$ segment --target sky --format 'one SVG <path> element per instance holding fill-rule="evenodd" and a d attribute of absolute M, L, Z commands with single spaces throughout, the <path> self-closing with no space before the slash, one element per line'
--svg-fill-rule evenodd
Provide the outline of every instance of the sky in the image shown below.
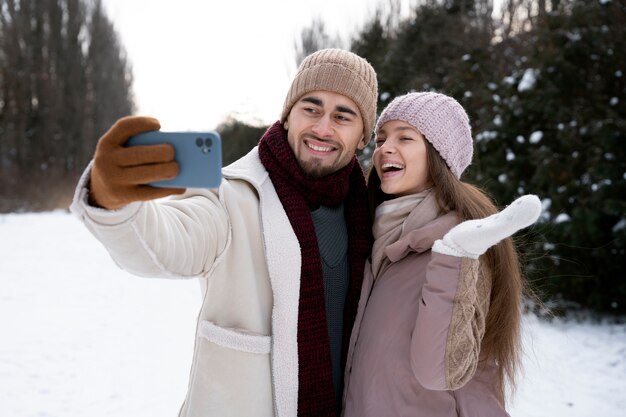
<path fill-rule="evenodd" d="M 195 337 L 195 322 L 202 302 L 198 280 L 151 279 L 136 277 L 118 268 L 103 247 L 76 218 L 64 211 L 0 215 L 0 391 L 0 417 L 176 417 L 186 393 Z M 584 320 L 546 322 L 526 314 L 523 319 L 523 370 L 515 397 L 509 399 L 510 417 L 624 417 L 626 402 L 626 324 L 594 323 Z"/>
<path fill-rule="evenodd" d="M 345 41 L 360 28 L 374 12 L 381 0 L 318 0 L 314 2 L 291 0 L 239 0 L 217 1 L 193 0 L 104 0 L 103 3 L 119 35 L 133 69 L 134 77 L 134 93 L 137 106 L 136 114 L 153 116 L 160 120 L 163 130 L 211 130 L 231 115 L 253 124 L 270 124 L 278 119 L 285 95 L 296 70 L 294 41 L 299 38 L 302 29 L 310 25 L 314 18 L 322 18 L 330 35 L 339 34 Z M 401 0 L 401 10 L 407 14 L 412 0 Z"/>

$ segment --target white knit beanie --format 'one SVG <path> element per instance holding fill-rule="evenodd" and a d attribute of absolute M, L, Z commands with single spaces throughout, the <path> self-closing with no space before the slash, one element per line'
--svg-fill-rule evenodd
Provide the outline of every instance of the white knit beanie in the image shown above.
<path fill-rule="evenodd" d="M 453 98 L 440 93 L 426 92 L 418 92 L 396 97 L 383 111 L 377 122 L 375 131 L 378 132 L 384 123 L 394 120 L 400 120 L 413 126 L 432 144 L 447 164 L 454 175 L 459 179 L 463 172 L 471 162 L 473 154 L 473 144 L 468 115 L 460 104 Z"/>

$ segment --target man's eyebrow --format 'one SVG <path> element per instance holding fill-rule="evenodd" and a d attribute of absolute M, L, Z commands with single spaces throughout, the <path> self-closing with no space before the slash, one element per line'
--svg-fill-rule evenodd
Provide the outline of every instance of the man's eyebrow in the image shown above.
<path fill-rule="evenodd" d="M 336 109 L 337 111 L 351 114 L 355 116 L 358 116 L 356 112 L 349 107 L 340 105 L 336 107 Z"/>
<path fill-rule="evenodd" d="M 310 103 L 319 106 L 323 106 L 323 101 L 320 99 L 316 97 L 312 96 L 306 96 L 301 99 L 301 101 Z M 348 113 L 355 116 L 359 116 L 358 115 L 354 110 L 349 107 L 343 105 L 339 105 L 337 106 L 336 106 L 335 110 L 339 112 Z"/>
<path fill-rule="evenodd" d="M 306 102 L 308 102 L 318 106 L 322 106 L 323 104 L 322 100 L 319 99 L 315 97 L 309 96 L 302 98 L 301 101 Z"/>

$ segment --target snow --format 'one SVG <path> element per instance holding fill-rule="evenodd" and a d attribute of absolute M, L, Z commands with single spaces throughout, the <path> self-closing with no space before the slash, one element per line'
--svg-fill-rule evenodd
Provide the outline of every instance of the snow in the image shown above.
<path fill-rule="evenodd" d="M 496 138 L 497 138 L 498 134 L 497 131 L 484 131 L 477 134 L 476 133 L 475 139 L 478 143 L 479 142 L 483 141 L 488 142 Z"/>
<path fill-rule="evenodd" d="M 504 83 L 510 85 L 514 85 L 516 84 L 516 80 L 515 76 L 506 76 L 503 80 Z"/>
<path fill-rule="evenodd" d="M 506 159 L 507 161 L 511 161 L 515 160 L 516 156 L 510 149 L 507 149 L 506 152 Z"/>
<path fill-rule="evenodd" d="M 535 131 L 530 135 L 529 140 L 529 142 L 532 144 L 536 144 L 540 142 L 543 138 L 543 132 L 541 131 Z"/>
<path fill-rule="evenodd" d="M 555 218 L 554 223 L 557 224 L 571 221 L 571 217 L 566 213 L 561 213 Z"/>
<path fill-rule="evenodd" d="M 556 246 L 557 245 L 555 245 L 551 243 L 547 242 L 543 244 L 543 249 L 546 251 L 554 250 Z"/>
<path fill-rule="evenodd" d="M 175 416 L 184 397 L 192 352 L 195 320 L 200 303 L 197 281 L 150 280 L 132 276 L 119 270 L 102 247 L 73 216 L 62 212 L 41 214 L 8 215 L 0 217 L 0 251 L 2 258 L 0 265 L 0 335 L 0 417 L 26 417 Z"/>
<path fill-rule="evenodd" d="M 536 70 L 531 68 L 526 69 L 518 86 L 518 91 L 521 92 L 527 91 L 533 89 L 537 80 L 539 74 L 538 70 Z"/>
<path fill-rule="evenodd" d="M 626 219 L 622 218 L 620 221 L 615 224 L 612 228 L 612 233 L 615 234 L 620 231 L 626 229 Z"/>
<path fill-rule="evenodd" d="M 558 321 L 551 323 L 542 322 L 533 316 L 525 316 L 523 337 L 525 346 L 524 375 L 520 377 L 521 383 L 511 410 L 511 416 L 537 417 L 544 416 L 590 417 L 594 416 L 611 417 L 624 416 L 626 384 L 626 325 L 599 325 L 590 323 L 564 322 Z"/>
<path fill-rule="evenodd" d="M 570 41 L 575 42 L 580 41 L 582 38 L 582 34 L 578 31 L 572 31 L 574 32 L 570 32 L 566 33 L 566 35 Z"/>
<path fill-rule="evenodd" d="M 197 280 L 171 280 L 138 278 L 118 269 L 104 249 L 74 217 L 62 211 L 48 213 L 0 215 L 0 335 L 0 417 L 171 417 L 176 416 L 185 395 L 193 345 L 196 315 L 201 304 Z M 518 390 L 509 407 L 512 417 L 594 416 L 613 417 L 624 416 L 626 384 L 626 325 L 565 321 L 546 322 L 529 315 L 524 317 L 524 374 L 520 376 Z"/>

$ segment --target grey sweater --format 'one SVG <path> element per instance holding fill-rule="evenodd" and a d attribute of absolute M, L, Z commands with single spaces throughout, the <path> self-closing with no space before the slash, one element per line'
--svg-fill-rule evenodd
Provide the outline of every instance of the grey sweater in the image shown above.
<path fill-rule="evenodd" d="M 322 264 L 324 280 L 324 291 L 326 307 L 326 311 L 333 375 L 333 383 L 338 403 L 341 404 L 343 370 L 341 366 L 341 360 L 343 329 L 344 306 L 349 284 L 350 272 L 348 258 L 348 237 L 346 224 L 344 216 L 344 206 L 341 204 L 333 207 L 321 206 L 311 211 L 312 218 L 315 228 Z"/>

